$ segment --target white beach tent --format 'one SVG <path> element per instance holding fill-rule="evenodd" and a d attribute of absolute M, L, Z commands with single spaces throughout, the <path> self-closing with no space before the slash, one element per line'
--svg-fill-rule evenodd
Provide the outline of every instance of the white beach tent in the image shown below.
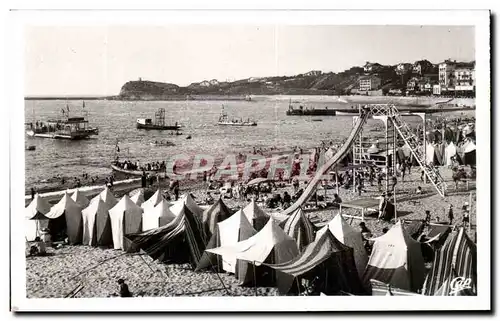
<path fill-rule="evenodd" d="M 38 194 L 36 194 L 31 202 L 25 209 L 25 236 L 28 241 L 34 241 L 39 234 L 40 229 L 47 227 L 48 219 L 45 215 L 50 211 L 50 204 Z"/>
<path fill-rule="evenodd" d="M 399 220 L 387 233 L 377 238 L 373 239 L 375 242 L 373 246 L 372 252 L 363 277 L 366 283 L 373 279 L 386 283 L 394 287 L 409 291 L 416 292 L 421 288 L 424 282 L 425 274 L 425 266 L 420 243 L 414 240 L 404 229 Z"/>
<path fill-rule="evenodd" d="M 256 232 L 252 225 L 248 220 L 242 210 L 239 210 L 227 219 L 217 224 L 221 247 L 233 246 L 239 242 L 247 239 L 256 233 Z M 221 254 L 222 258 L 222 269 L 231 273 L 235 273 L 237 260 L 235 256 L 230 254 Z"/>
<path fill-rule="evenodd" d="M 120 249 L 127 250 L 128 246 L 124 244 L 124 235 L 131 233 L 136 233 L 141 232 L 141 226 L 143 209 L 137 205 L 125 194 L 120 201 L 115 206 L 109 210 L 109 214 L 111 222 L 111 226 L 113 237 L 113 243 L 114 249 Z"/>
<path fill-rule="evenodd" d="M 112 193 L 108 187 L 105 187 L 105 188 L 101 193 L 94 197 L 91 201 L 92 202 L 99 199 L 99 198 L 102 199 L 109 209 L 110 209 L 117 204 L 118 200 L 114 197 Z"/>
<path fill-rule="evenodd" d="M 142 215 L 142 231 L 146 231 L 160 227 L 166 225 L 176 218 L 176 215 L 172 213 L 169 207 L 169 202 L 163 200 L 154 207 L 148 206 L 144 209 L 144 213 Z"/>
<path fill-rule="evenodd" d="M 278 223 L 274 218 L 270 218 L 268 222 L 261 231 L 246 240 L 237 243 L 231 246 L 224 246 L 217 248 L 206 250 L 206 251 L 223 256 L 233 257 L 237 259 L 246 261 L 260 267 L 261 263 L 276 264 L 280 264 L 291 260 L 299 254 L 296 242 L 293 238 L 288 235 L 279 227 Z M 239 267 L 237 276 L 241 284 L 245 284 L 252 280 L 255 281 L 253 274 L 253 269 L 243 268 Z"/>
<path fill-rule="evenodd" d="M 453 157 L 457 154 L 457 149 L 455 144 L 451 141 L 448 145 L 445 150 L 445 159 L 446 161 L 445 165 L 449 166 L 453 165 L 452 158 Z"/>
<path fill-rule="evenodd" d="M 59 202 L 51 208 L 51 210 L 45 215 L 49 220 L 49 228 L 51 235 L 57 234 L 60 231 L 65 228 L 69 243 L 74 244 L 80 243 L 82 239 L 82 207 L 75 202 L 69 195 L 68 193 L 65 193 Z"/>
<path fill-rule="evenodd" d="M 145 211 L 150 207 L 153 208 L 163 201 L 164 199 L 159 189 L 151 196 L 151 197 L 140 205 Z"/>
<path fill-rule="evenodd" d="M 190 193 L 181 196 L 177 201 L 173 202 L 171 207 L 170 208 L 171 212 L 175 214 L 176 216 L 180 214 L 182 210 L 184 203 L 186 206 L 191 212 L 199 217 L 201 217 L 202 214 L 204 210 L 199 206 L 197 204 L 194 200 Z"/>
<path fill-rule="evenodd" d="M 257 231 L 260 231 L 266 224 L 270 217 L 270 215 L 265 212 L 257 205 L 254 199 L 252 199 L 250 203 L 242 210 L 248 220 Z"/>
<path fill-rule="evenodd" d="M 91 203 L 88 207 L 82 210 L 83 229 L 82 244 L 85 245 L 89 245 L 93 246 L 98 244 L 98 236 L 96 227 L 97 221 L 97 216 L 108 216 L 108 210 L 107 206 L 101 198 Z"/>
<path fill-rule="evenodd" d="M 329 229 L 334 236 L 342 243 L 347 246 L 353 248 L 353 254 L 357 271 L 360 278 L 363 276 L 368 260 L 368 255 L 364 246 L 362 235 L 360 231 L 356 230 L 350 226 L 340 213 L 339 213 L 326 225 L 319 230 L 316 234 L 316 241 Z"/>
<path fill-rule="evenodd" d="M 90 201 L 89 200 L 82 192 L 77 189 L 73 194 L 71 197 L 72 199 L 73 200 L 83 208 L 85 208 L 89 205 Z"/>
<path fill-rule="evenodd" d="M 144 189 L 137 189 L 130 198 L 136 205 L 141 206 L 144 202 L 145 201 L 144 196 Z"/>
<path fill-rule="evenodd" d="M 434 162 L 435 149 L 433 145 L 431 143 L 427 143 L 426 150 L 426 164 L 429 165 L 429 164 Z"/>

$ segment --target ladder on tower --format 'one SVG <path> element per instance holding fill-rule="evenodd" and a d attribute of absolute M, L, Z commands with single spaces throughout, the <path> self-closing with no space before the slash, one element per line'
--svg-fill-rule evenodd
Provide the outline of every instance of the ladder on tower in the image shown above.
<path fill-rule="evenodd" d="M 420 166 L 433 185 L 436 189 L 440 196 L 445 197 L 446 185 L 445 180 L 443 179 L 438 170 L 435 166 L 427 164 L 423 151 L 424 146 L 419 142 L 418 137 L 409 127 L 406 122 L 404 122 L 396 107 L 392 106 L 391 108 L 390 115 L 396 129 L 401 137 L 404 141 L 409 147 L 413 156 L 414 156 Z"/>

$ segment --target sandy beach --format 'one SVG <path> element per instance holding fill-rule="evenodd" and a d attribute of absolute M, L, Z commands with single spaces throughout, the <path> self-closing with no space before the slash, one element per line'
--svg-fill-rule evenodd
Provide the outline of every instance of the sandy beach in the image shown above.
<path fill-rule="evenodd" d="M 48 248 L 49 256 L 39 257 L 28 257 L 26 261 L 27 294 L 28 298 L 63 298 L 76 291 L 75 297 L 107 297 L 116 296 L 118 292 L 117 280 L 121 278 L 125 280 L 134 296 L 154 296 L 158 297 L 177 296 L 260 296 L 279 295 L 276 288 L 257 287 L 240 287 L 235 277 L 225 273 L 193 272 L 187 264 L 164 264 L 155 262 L 146 255 L 134 254 L 127 254 L 119 250 L 94 248 L 86 246 L 65 246 L 59 249 Z M 439 170 L 448 183 L 448 196 L 444 199 L 437 195 L 430 184 L 425 184 L 420 181 L 420 169 L 413 168 L 411 175 L 407 176 L 404 183 L 398 183 L 397 210 L 399 219 L 408 221 L 425 219 L 425 210 L 430 210 L 432 217 L 431 222 L 447 221 L 447 209 L 451 203 L 454 207 L 455 224 L 461 224 L 462 220 L 461 206 L 468 201 L 472 192 L 471 217 L 471 229 L 466 230 L 473 241 L 475 238 L 476 211 L 475 196 L 475 183 L 470 183 L 467 191 L 463 182 L 456 191 L 455 186 L 451 179 L 451 170 L 443 167 Z M 313 210 L 307 213 L 310 219 L 319 225 L 325 224 L 338 213 L 337 209 Z M 201 182 L 192 182 L 181 186 L 181 193 L 192 193 L 198 201 L 204 199 L 206 192 L 205 184 Z M 391 227 L 393 223 L 367 217 L 366 224 L 375 237 L 381 235 L 383 227 Z M 368 185 L 361 198 L 375 197 L 379 195 L 378 187 Z M 340 189 L 340 195 L 344 202 L 361 197 L 351 191 Z M 246 205 L 245 201 L 231 199 L 223 200 L 232 209 Z M 343 209 L 342 213 L 349 215 L 360 215 L 360 210 Z M 429 194 L 417 196 L 413 193 L 419 185 Z M 347 219 L 357 229 L 360 220 L 356 219 Z M 292 187 L 288 186 L 275 191 L 282 194 L 285 190 L 292 191 Z M 121 190 L 114 195 L 119 197 L 129 190 Z M 271 213 L 279 212 L 279 208 L 271 210 L 263 208 Z M 327 192 L 334 193 L 334 189 Z"/>

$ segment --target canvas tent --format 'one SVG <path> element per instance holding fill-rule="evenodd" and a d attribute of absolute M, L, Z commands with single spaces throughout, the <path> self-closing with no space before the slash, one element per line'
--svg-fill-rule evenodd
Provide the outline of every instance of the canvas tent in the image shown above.
<path fill-rule="evenodd" d="M 99 199 L 99 198 L 103 200 L 107 207 L 110 209 L 117 204 L 118 201 L 117 200 L 113 195 L 109 188 L 107 187 L 105 187 L 105 188 L 101 193 L 94 197 L 91 201 L 92 202 Z"/>
<path fill-rule="evenodd" d="M 178 215 L 182 212 L 182 208 L 185 206 L 184 205 L 188 208 L 190 212 L 199 217 L 201 217 L 202 213 L 203 213 L 203 209 L 197 205 L 190 193 L 183 195 L 177 201 L 173 202 L 171 208 L 170 206 L 170 210 L 176 215 Z"/>
<path fill-rule="evenodd" d="M 472 140 L 468 140 L 464 145 L 463 147 L 464 157 L 463 156 L 464 165 L 476 165 L 476 146 Z"/>
<path fill-rule="evenodd" d="M 82 242 L 82 209 L 66 192 L 59 202 L 51 208 L 51 210 L 45 215 L 49 220 L 48 227 L 53 240 L 57 240 L 59 236 L 63 237 L 67 234 L 69 244 L 77 244 Z"/>
<path fill-rule="evenodd" d="M 389 284 L 394 287 L 415 292 L 419 290 L 424 282 L 425 272 L 424 260 L 422 255 L 420 243 L 414 240 L 404 229 L 399 220 L 386 234 L 374 239 L 373 249 L 364 274 L 364 281 L 368 283 L 372 279 L 380 281 Z"/>
<path fill-rule="evenodd" d="M 454 165 L 453 164 L 452 158 L 457 155 L 457 150 L 456 146 L 452 140 L 446 147 L 445 152 L 445 165 L 450 166 Z"/>
<path fill-rule="evenodd" d="M 141 231 L 141 226 L 143 209 L 135 204 L 127 195 L 124 195 L 120 201 L 115 206 L 109 210 L 109 214 L 113 238 L 113 243 L 114 249 L 118 249 L 129 250 L 129 243 L 125 241 L 124 236 L 130 233 L 137 233 Z"/>
<path fill-rule="evenodd" d="M 214 232 L 218 223 L 228 219 L 231 215 L 230 211 L 222 200 L 221 197 L 219 200 L 203 212 L 202 217 L 203 232 L 206 238 L 206 243 L 208 243 Z"/>
<path fill-rule="evenodd" d="M 343 217 L 339 212 L 326 226 L 325 226 L 319 230 L 315 238 L 318 239 L 328 230 L 335 236 L 335 238 L 343 244 L 353 249 L 353 255 L 356 268 L 359 275 L 361 278 L 363 276 L 368 260 L 368 255 L 364 246 L 363 238 L 361 232 L 352 228 Z"/>
<path fill-rule="evenodd" d="M 254 199 L 252 199 L 250 203 L 244 208 L 243 207 L 243 212 L 247 218 L 248 220 L 257 231 L 259 231 L 265 226 L 268 221 L 270 217 L 270 216 L 261 209 L 256 203 Z"/>
<path fill-rule="evenodd" d="M 275 264 L 285 263 L 299 254 L 295 240 L 289 236 L 279 227 L 278 223 L 274 218 L 270 218 L 267 224 L 263 227 L 261 231 L 246 240 L 237 243 L 231 246 L 227 246 L 211 249 L 207 249 L 206 251 L 223 256 L 227 255 L 249 262 L 246 264 L 239 264 L 236 276 L 239 280 L 241 285 L 252 284 L 262 281 L 265 283 L 277 281 L 279 283 L 280 276 L 268 273 L 269 279 L 264 279 L 264 274 L 269 270 L 267 266 L 262 266 L 262 263 Z"/>
<path fill-rule="evenodd" d="M 440 248 L 445 242 L 447 238 L 451 232 L 451 228 L 447 225 L 433 225 L 435 226 L 431 226 L 426 236 L 429 239 L 425 242 L 430 245 L 435 249 Z"/>
<path fill-rule="evenodd" d="M 297 246 L 300 252 L 309 244 L 313 242 L 315 238 L 316 228 L 307 217 L 304 213 L 300 207 L 295 212 L 284 221 L 280 223 L 280 227 L 282 227 L 285 233 L 291 237 L 296 240 Z"/>
<path fill-rule="evenodd" d="M 301 254 L 290 260 L 281 264 L 269 265 L 272 268 L 293 277 L 291 278 L 282 278 L 282 282 L 277 283 L 280 293 L 285 294 L 298 288 L 299 278 L 311 280 L 318 277 L 315 290 L 327 294 L 337 294 L 341 291 L 352 294 L 365 294 L 366 292 L 362 285 L 354 263 L 353 249 L 338 241 L 328 228 L 313 243 L 309 244 Z"/>
<path fill-rule="evenodd" d="M 77 189 L 73 194 L 71 197 L 73 201 L 74 201 L 83 208 L 85 208 L 89 205 L 90 201 L 89 200 L 81 191 Z"/>
<path fill-rule="evenodd" d="M 194 269 L 197 265 L 203 251 L 204 245 L 202 237 L 201 224 L 199 218 L 190 211 L 186 205 L 183 205 L 180 212 L 173 221 L 166 225 L 153 230 L 140 233 L 128 234 L 126 236 L 132 243 L 131 249 L 135 250 L 140 249 L 146 252 L 153 259 L 165 262 L 169 261 L 183 263 L 189 260 Z"/>
<path fill-rule="evenodd" d="M 475 295 L 477 292 L 477 256 L 476 245 L 470 240 L 463 227 L 457 232 L 453 235 L 446 242 L 435 254 L 434 262 L 431 270 L 427 277 L 423 290 L 424 295 L 440 295 L 444 296 L 457 295 Z M 462 289 L 457 289 L 452 282 L 460 279 L 466 287 Z"/>
<path fill-rule="evenodd" d="M 217 223 L 216 228 L 208 243 L 196 269 L 197 270 L 205 269 L 214 266 L 216 266 L 219 271 L 224 270 L 230 273 L 236 273 L 238 263 L 236 257 L 230 254 L 217 255 L 208 251 L 210 249 L 227 246 L 231 246 L 249 238 L 257 233 L 242 211 L 241 209 L 224 221 Z"/>
<path fill-rule="evenodd" d="M 111 225 L 107 206 L 102 199 L 98 199 L 93 202 L 86 208 L 82 211 L 83 230 L 82 245 L 99 246 L 104 246 L 112 244 L 112 240 Z"/>
<path fill-rule="evenodd" d="M 167 201 L 163 200 L 154 207 L 147 206 L 142 215 L 142 231 L 146 231 L 160 227 L 166 225 L 175 219 L 176 215 L 175 215 L 170 211 L 169 206 L 170 205 Z"/>
<path fill-rule="evenodd" d="M 164 199 L 159 189 L 151 196 L 151 197 L 140 205 L 145 211 L 146 211 L 148 207 L 152 208 L 156 206 L 161 202 L 164 200 Z"/>
<path fill-rule="evenodd" d="M 136 205 L 141 206 L 144 201 L 144 189 L 141 188 L 131 193 L 130 198 Z"/>
<path fill-rule="evenodd" d="M 44 228 L 48 226 L 48 219 L 45 215 L 50 211 L 50 204 L 46 201 L 37 193 L 34 198 L 31 202 L 25 209 L 25 236 L 28 241 L 34 241 L 39 234 L 40 229 Z"/>

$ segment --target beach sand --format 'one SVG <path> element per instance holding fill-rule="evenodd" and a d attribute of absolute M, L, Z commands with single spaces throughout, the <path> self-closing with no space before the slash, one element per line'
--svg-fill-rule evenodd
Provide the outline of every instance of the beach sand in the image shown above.
<path fill-rule="evenodd" d="M 224 273 L 217 274 L 209 272 L 193 272 L 187 264 L 172 264 L 168 265 L 154 262 L 147 255 L 127 254 L 120 250 L 102 249 L 83 246 L 65 246 L 59 249 L 48 249 L 50 255 L 42 257 L 28 257 L 26 263 L 27 297 L 32 298 L 63 298 L 82 283 L 83 287 L 74 297 L 107 297 L 116 296 L 118 289 L 117 279 L 124 278 L 134 296 L 235 296 L 256 295 L 254 287 L 239 287 L 235 276 Z M 405 220 L 420 220 L 425 218 L 425 210 L 431 210 L 432 221 L 448 221 L 447 212 L 450 203 L 454 206 L 455 224 L 462 224 L 462 206 L 472 196 L 470 218 L 472 227 L 466 231 L 474 242 L 475 240 L 476 208 L 475 199 L 475 183 L 471 183 L 468 192 L 462 183 L 456 191 L 451 178 L 451 170 L 443 167 L 439 170 L 448 183 L 448 195 L 445 199 L 435 193 L 431 184 L 425 184 L 420 181 L 420 168 L 412 168 L 412 174 L 406 177 L 404 183 L 398 182 L 397 210 L 399 218 Z M 181 193 L 191 192 L 198 201 L 204 200 L 206 194 L 205 183 L 201 182 L 181 183 Z M 306 214 L 316 222 L 321 220 L 324 225 L 338 213 L 337 209 L 312 210 Z M 375 236 L 381 235 L 384 227 L 390 228 L 394 223 L 367 218 L 366 224 Z M 279 295 L 276 288 L 257 287 L 257 296 Z M 361 197 L 352 192 L 341 189 L 340 196 L 344 202 Z M 361 198 L 374 197 L 380 195 L 377 187 L 368 185 L 366 193 L 362 194 Z M 229 207 L 236 209 L 248 203 L 237 200 L 224 200 Z M 425 192 L 429 191 L 429 195 L 417 197 L 415 193 L 417 186 L 421 186 Z M 343 209 L 342 214 L 361 215 L 359 210 Z M 354 219 L 346 219 L 357 229 L 360 220 Z M 274 191 L 281 193 L 285 190 L 292 191 L 291 185 Z M 120 191 L 116 196 L 122 196 L 126 191 Z M 329 196 L 333 195 L 334 190 L 328 190 Z M 280 212 L 276 209 L 272 210 L 264 209 L 270 212 Z M 105 259 L 111 259 L 101 264 Z"/>

